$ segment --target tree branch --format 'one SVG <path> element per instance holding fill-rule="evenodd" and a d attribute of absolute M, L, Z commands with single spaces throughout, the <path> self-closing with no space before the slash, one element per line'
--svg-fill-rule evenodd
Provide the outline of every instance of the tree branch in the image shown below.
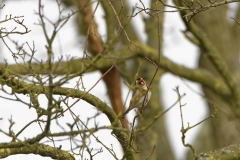
<path fill-rule="evenodd" d="M 53 95 L 61 95 L 74 98 L 78 98 L 85 94 L 86 95 L 82 97 L 82 99 L 95 107 L 107 116 L 113 128 L 122 128 L 121 124 L 119 120 L 119 119 L 111 108 L 105 103 L 100 100 L 100 99 L 89 93 L 75 89 L 70 88 L 58 87 L 54 87 L 52 91 Z M 12 88 L 12 91 L 16 93 L 23 94 L 28 94 L 32 92 L 32 90 L 34 90 L 36 94 L 42 94 L 49 90 L 49 86 L 43 86 L 32 84 L 27 84 L 27 83 L 17 79 L 10 75 L 7 69 L 4 69 L 0 68 L 0 84 L 2 85 L 6 85 Z M 123 149 L 127 154 L 128 159 L 134 159 L 134 157 L 133 153 L 127 146 L 128 139 L 127 136 L 123 130 L 115 129 L 113 129 L 113 133 L 120 141 L 120 143 Z M 0 143 L 0 148 L 6 148 L 11 146 L 11 148 L 23 146 L 27 144 L 23 142 L 12 142 L 7 144 L 5 143 Z M 35 142 L 35 139 L 39 139 L 37 138 L 42 135 L 41 134 L 36 137 L 31 139 L 25 141 L 27 142 Z"/>
<path fill-rule="evenodd" d="M 228 87 L 221 79 L 216 77 L 206 70 L 202 69 L 191 69 L 184 66 L 176 64 L 165 57 L 161 57 L 161 63 L 159 67 L 175 75 L 182 77 L 191 81 L 196 82 L 208 87 L 215 92 L 222 96 L 228 99 L 231 93 Z M 53 74 L 58 74 L 60 75 L 78 73 L 76 74 L 80 75 L 79 69 L 84 62 L 84 68 L 90 68 L 84 73 L 95 71 L 100 69 L 104 69 L 112 65 L 112 60 L 118 57 L 111 57 L 112 54 L 107 57 L 102 57 L 94 63 L 89 59 L 82 60 L 80 59 L 72 59 L 68 62 L 58 62 L 53 64 L 60 67 L 56 68 Z M 133 42 L 141 47 L 140 52 L 137 50 L 131 50 L 131 55 L 126 51 L 128 47 L 123 47 L 116 52 L 120 55 L 117 56 L 123 59 L 119 59 L 118 63 L 124 62 L 127 59 L 134 58 L 138 56 L 145 58 L 146 56 L 156 62 L 158 58 L 157 51 L 150 47 L 139 42 Z M 28 74 L 27 69 L 22 68 L 17 65 L 10 65 L 9 70 L 14 73 L 23 75 Z M 31 66 L 36 74 L 46 74 L 46 70 L 42 69 L 43 64 L 35 64 Z M 4 67 L 4 65 L 0 65 L 0 69 Z M 70 71 L 67 70 L 71 67 Z"/>
<path fill-rule="evenodd" d="M 213 151 L 212 151 L 209 153 L 202 153 L 196 158 L 200 160 L 201 159 L 217 159 L 226 160 L 235 159 L 239 159 L 240 152 L 239 147 L 240 149 L 240 144 L 234 144 L 236 145 L 231 145 L 223 148 L 217 149 Z"/>
<path fill-rule="evenodd" d="M 58 148 L 43 144 L 35 144 L 29 145 L 30 144 L 23 146 L 19 148 L 8 148 L 0 149 L 0 158 L 4 158 L 12 155 L 21 154 L 36 154 L 45 157 L 51 157 L 52 159 L 65 160 L 74 160 L 75 158 L 69 153 Z"/>

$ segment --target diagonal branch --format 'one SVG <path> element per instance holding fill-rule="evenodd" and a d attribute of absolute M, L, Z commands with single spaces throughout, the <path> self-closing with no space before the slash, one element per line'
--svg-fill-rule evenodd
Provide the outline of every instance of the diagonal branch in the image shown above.
<path fill-rule="evenodd" d="M 117 116 L 111 108 L 105 103 L 98 98 L 91 94 L 86 92 L 75 89 L 70 88 L 58 87 L 54 87 L 52 91 L 53 95 L 61 95 L 69 97 L 78 98 L 82 96 L 83 95 L 82 99 L 95 107 L 107 116 L 113 128 L 122 128 L 121 124 L 118 117 Z M 33 89 L 37 94 L 43 94 L 44 92 L 49 90 L 49 87 L 45 86 L 41 86 L 33 84 L 29 84 L 20 80 L 17 79 L 10 75 L 7 69 L 1 69 L 0 67 L 0 84 L 2 85 L 6 85 L 12 88 L 12 91 L 16 93 L 23 94 L 28 94 L 32 92 Z M 128 159 L 134 159 L 134 156 L 132 151 L 127 148 L 126 142 L 128 142 L 128 139 L 126 133 L 122 130 L 117 129 L 113 129 L 113 133 L 120 141 L 121 139 L 120 143 L 123 149 L 127 154 Z M 20 147 L 24 146 L 29 143 L 30 144 L 35 143 L 38 139 L 39 141 L 39 137 L 42 138 L 41 134 L 34 138 L 26 140 L 26 142 L 11 142 L 7 144 L 5 143 L 0 143 L 0 148 L 6 148 L 10 147 L 13 148 Z"/>
<path fill-rule="evenodd" d="M 210 40 L 204 33 L 194 22 L 195 21 L 188 22 L 187 20 L 183 19 L 183 23 L 184 22 L 187 29 L 186 30 L 193 34 L 196 39 L 198 40 L 200 49 L 201 49 L 203 53 L 207 55 L 209 59 L 216 69 L 222 78 L 224 82 L 228 87 L 230 91 L 231 96 L 234 101 L 234 105 L 235 107 L 239 107 L 240 105 L 240 89 L 236 81 L 232 75 L 230 74 L 231 72 L 224 58 L 221 57 L 219 52 L 218 50 Z M 182 4 L 182 1 L 175 1 L 176 4 Z M 182 16 L 187 12 L 183 11 L 181 12 L 180 12 Z M 226 3 L 228 2 L 230 1 L 226 1 Z"/>

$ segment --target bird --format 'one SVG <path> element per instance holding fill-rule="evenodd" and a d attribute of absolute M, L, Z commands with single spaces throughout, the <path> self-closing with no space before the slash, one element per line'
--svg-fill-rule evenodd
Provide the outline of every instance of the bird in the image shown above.
<path fill-rule="evenodd" d="M 130 101 L 130 103 L 128 109 L 123 113 L 122 118 L 124 118 L 126 114 L 130 111 L 135 108 L 139 108 L 146 105 L 148 102 L 150 98 L 152 93 L 151 92 L 148 88 L 147 84 L 146 83 L 143 78 L 137 78 L 135 82 L 135 89 L 133 90 L 132 97 Z M 148 89 L 148 93 L 147 91 Z M 146 95 L 146 99 L 145 97 Z"/>

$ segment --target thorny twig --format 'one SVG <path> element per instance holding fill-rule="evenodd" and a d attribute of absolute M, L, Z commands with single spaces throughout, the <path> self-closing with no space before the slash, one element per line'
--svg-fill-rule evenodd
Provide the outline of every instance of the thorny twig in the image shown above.
<path fill-rule="evenodd" d="M 146 93 L 148 93 L 148 92 L 153 81 L 158 71 L 159 65 L 160 65 L 161 49 L 160 30 L 160 26 L 161 26 L 160 22 L 159 15 L 157 15 L 158 21 L 158 58 L 157 65 L 155 62 L 151 60 L 147 57 L 145 57 L 148 61 L 154 65 L 156 70 L 155 71 L 155 72 L 148 86 L 147 85 L 147 89 Z M 130 138 L 128 146 L 133 146 L 131 145 L 134 139 L 134 130 L 135 122 L 137 119 L 139 115 L 136 115 L 133 120 L 132 130 L 131 130 L 130 134 Z M 148 94 L 146 94 L 144 97 L 144 98 L 141 108 L 139 108 L 140 110 L 140 115 L 143 111 L 143 108 L 145 103 L 144 103 L 146 99 Z M 137 152 L 139 152 L 138 150 Z M 154 152 L 154 149 L 153 150 Z"/>
<path fill-rule="evenodd" d="M 7 31 L 6 28 L 2 27 L 0 29 L 0 37 L 2 40 L 4 44 L 12 54 L 12 55 L 14 59 L 18 58 L 17 56 L 20 52 L 22 48 L 23 47 L 18 48 L 18 51 L 16 52 L 12 51 L 12 50 L 4 39 L 4 38 L 9 36 L 10 35 L 14 34 L 23 35 L 28 33 L 32 30 L 29 30 L 23 22 L 24 22 L 24 16 L 14 16 L 13 18 L 11 14 L 9 17 L 7 15 L 4 20 L 0 21 L 0 24 L 3 23 L 13 20 L 17 25 L 19 25 L 24 28 L 24 31 L 16 31 L 17 27 L 14 27 L 11 31 Z"/>
<path fill-rule="evenodd" d="M 218 118 L 218 110 L 214 102 L 213 108 L 214 106 L 214 112 L 208 117 L 203 120 L 192 126 L 191 125 L 190 127 L 188 122 L 188 126 L 186 129 L 184 126 L 183 116 L 182 111 L 182 107 L 186 105 L 187 104 L 182 104 L 181 101 L 181 97 L 179 89 L 179 87 L 175 87 L 177 88 L 173 91 L 176 91 L 178 96 L 179 101 L 178 99 L 180 110 L 181 122 L 182 126 L 180 131 L 182 134 L 182 142 L 185 147 L 189 147 L 193 153 L 196 158 L 197 156 L 197 155 L 196 151 L 192 145 L 188 143 L 185 143 L 185 136 L 186 138 L 185 133 L 186 135 L 187 131 L 197 126 L 205 121 L 210 118 Z"/>
<path fill-rule="evenodd" d="M 237 22 L 238 25 L 240 25 L 240 22 L 235 19 L 236 18 L 230 17 L 231 18 L 236 22 Z"/>
<path fill-rule="evenodd" d="M 168 12 L 175 12 L 186 11 L 190 11 L 185 15 L 183 16 L 188 22 L 197 14 L 204 11 L 208 10 L 208 9 L 217 7 L 223 5 L 236 2 L 240 2 L 240 0 L 224 0 L 220 2 L 217 2 L 216 0 L 213 2 L 210 0 L 207 1 L 210 3 L 206 4 L 201 4 L 200 1 L 196 0 L 189 1 L 183 0 L 183 3 L 187 6 L 179 6 L 171 5 L 167 4 L 161 0 L 157 0 L 156 3 L 157 5 L 159 1 L 163 6 L 165 6 L 167 8 L 173 8 L 177 10 L 170 10 L 154 9 L 145 7 L 141 0 L 138 1 L 141 3 L 142 7 L 135 6 L 135 7 L 140 10 L 137 12 L 132 16 L 130 17 L 134 17 L 138 14 L 142 12 L 146 12 L 144 13 L 153 17 L 157 14 L 159 13 Z M 196 3 L 200 6 L 196 7 L 193 7 L 193 3 Z M 149 12 L 151 11 L 152 13 Z"/>
<path fill-rule="evenodd" d="M 116 11 L 113 6 L 111 2 L 109 1 L 111 0 L 108 0 L 108 2 L 114 13 L 116 17 L 120 27 L 123 31 L 129 43 L 134 45 L 138 50 L 140 47 L 133 43 L 128 36 L 126 31 L 122 25 L 122 24 L 117 13 L 116 12 Z"/>
<path fill-rule="evenodd" d="M 148 86 L 146 94 L 144 98 L 143 103 L 141 109 L 141 114 L 143 111 L 144 103 L 146 99 L 148 94 L 147 94 L 154 79 L 157 73 L 159 68 L 158 66 L 160 66 L 161 49 L 161 44 L 160 25 L 161 27 L 159 15 L 157 15 L 158 21 L 158 58 L 157 65 L 151 60 L 147 57 L 144 57 L 155 66 L 155 72 Z"/>

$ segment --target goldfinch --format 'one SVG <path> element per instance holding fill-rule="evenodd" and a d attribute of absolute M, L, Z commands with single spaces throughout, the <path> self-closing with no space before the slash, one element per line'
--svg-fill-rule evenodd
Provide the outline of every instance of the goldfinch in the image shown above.
<path fill-rule="evenodd" d="M 126 114 L 130 111 L 135 108 L 139 108 L 142 107 L 142 106 L 144 102 L 144 106 L 147 104 L 150 98 L 152 93 L 151 92 L 148 88 L 147 84 L 146 83 L 143 79 L 144 78 L 137 78 L 135 82 L 136 87 L 133 91 L 132 97 L 130 101 L 129 107 L 122 116 L 122 118 L 124 118 Z M 147 94 L 147 89 L 148 91 L 148 92 Z M 146 94 L 146 99 L 145 97 Z M 145 98 L 145 102 L 144 100 Z"/>

